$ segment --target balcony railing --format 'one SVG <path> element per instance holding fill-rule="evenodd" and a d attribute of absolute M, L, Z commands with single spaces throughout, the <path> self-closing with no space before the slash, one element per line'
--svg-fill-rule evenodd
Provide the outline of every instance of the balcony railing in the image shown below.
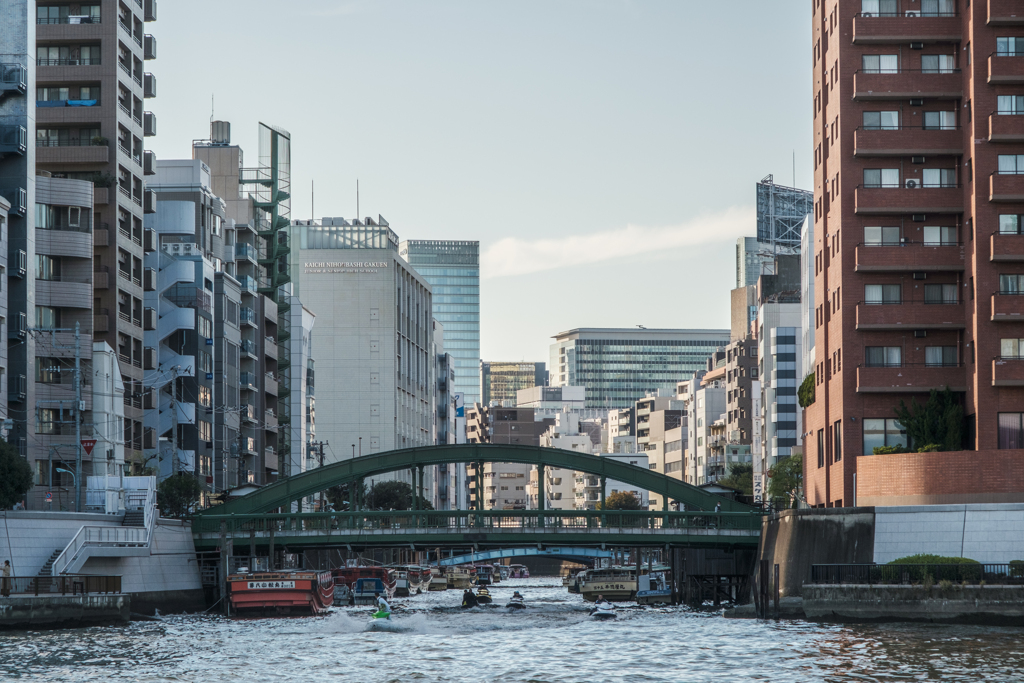
<path fill-rule="evenodd" d="M 1001 291 L 991 296 L 991 316 L 990 320 L 993 322 L 1012 322 L 1016 323 L 1024 321 L 1024 292 L 1005 292 Z"/>
<path fill-rule="evenodd" d="M 928 272 L 963 271 L 965 266 L 965 257 L 962 243 L 958 242 L 941 243 L 908 241 L 901 241 L 896 243 L 872 244 L 859 244 L 856 249 L 856 262 L 855 271 L 860 272 L 895 272 L 916 271 Z"/>
<path fill-rule="evenodd" d="M 992 386 L 1024 386 L 1024 359 L 1013 357 L 998 357 L 992 360 Z"/>
<path fill-rule="evenodd" d="M 1011 203 L 1024 202 L 1024 174 L 1005 174 L 995 173 L 990 175 L 989 201 L 995 203 Z"/>
<path fill-rule="evenodd" d="M 872 128 L 859 127 L 855 130 L 854 141 L 854 155 L 864 157 L 875 156 L 950 155 L 961 155 L 963 151 L 962 130 L 958 127 L 943 128 L 902 126 L 896 129 Z"/>
<path fill-rule="evenodd" d="M 990 55 L 988 59 L 988 83 L 995 85 L 1015 85 L 1024 84 L 1024 55 L 997 52 Z"/>
<path fill-rule="evenodd" d="M 855 188 L 855 213 L 860 215 L 939 214 L 963 214 L 963 192 L 959 186 L 945 187 L 875 187 L 862 185 Z"/>
<path fill-rule="evenodd" d="M 88 16 L 82 15 L 69 15 L 61 17 L 37 17 L 37 24 L 43 25 L 52 24 L 97 24 L 101 23 L 101 15 L 92 15 Z"/>
<path fill-rule="evenodd" d="M 1024 261 L 1024 233 L 995 233 L 990 236 L 990 260 L 993 262 L 1017 262 Z"/>
<path fill-rule="evenodd" d="M 877 100 L 919 98 L 940 99 L 960 99 L 963 95 L 963 81 L 960 69 L 928 70 L 903 68 L 892 71 L 878 71 L 860 70 L 854 73 L 854 100 Z"/>
<path fill-rule="evenodd" d="M 995 111 L 989 117 L 989 142 L 1000 143 L 1011 143 L 1024 142 L 1024 113 Z"/>
<path fill-rule="evenodd" d="M 872 302 L 858 302 L 856 310 L 856 330 L 901 330 L 924 329 L 965 329 L 965 311 L 961 303 L 914 301 L 903 301 L 883 304 Z"/>
<path fill-rule="evenodd" d="M 71 58 L 47 59 L 37 60 L 37 66 L 83 66 L 100 65 L 102 60 L 98 57 L 93 58 Z"/>
<path fill-rule="evenodd" d="M 961 22 L 956 12 L 924 12 L 911 10 L 904 12 L 882 13 L 861 13 L 854 16 L 853 43 L 858 45 L 918 42 L 961 42 Z"/>

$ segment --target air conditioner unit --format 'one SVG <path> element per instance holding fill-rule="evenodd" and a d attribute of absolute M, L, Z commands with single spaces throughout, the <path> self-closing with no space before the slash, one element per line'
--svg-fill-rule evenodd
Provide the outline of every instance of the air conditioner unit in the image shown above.
<path fill-rule="evenodd" d="M 910 49 L 919 50 L 923 49 L 925 43 L 921 42 L 911 42 L 910 45 Z M 908 15 L 910 14 L 908 11 Z"/>
<path fill-rule="evenodd" d="M 926 162 L 926 158 L 923 156 L 912 156 L 912 160 L 911 158 L 913 164 L 923 164 Z"/>
<path fill-rule="evenodd" d="M 905 179 L 905 189 L 919 189 L 922 185 L 921 181 L 917 179 Z"/>
<path fill-rule="evenodd" d="M 925 222 L 927 219 L 927 214 L 912 214 L 912 222 Z"/>
<path fill-rule="evenodd" d="M 913 106 L 923 106 L 923 102 L 924 102 L 923 98 L 911 98 L 910 101 L 910 105 Z"/>
<path fill-rule="evenodd" d="M 914 337 L 917 338 L 925 338 L 927 335 L 927 330 L 914 330 Z"/>
<path fill-rule="evenodd" d="M 915 10 L 909 10 L 905 12 L 905 16 L 908 17 L 920 17 L 921 15 L 921 11 Z"/>
<path fill-rule="evenodd" d="M 912 277 L 915 280 L 924 280 L 928 277 L 926 272 L 914 271 Z"/>

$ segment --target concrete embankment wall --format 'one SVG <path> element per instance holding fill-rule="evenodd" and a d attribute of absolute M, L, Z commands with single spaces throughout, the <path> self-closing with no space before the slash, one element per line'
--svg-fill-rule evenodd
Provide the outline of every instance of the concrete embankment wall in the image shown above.
<path fill-rule="evenodd" d="M 803 586 L 803 611 L 808 619 L 823 621 L 911 621 L 965 623 L 1024 626 L 1024 586 L 953 586 L 948 588 L 898 585 L 808 585 Z"/>
<path fill-rule="evenodd" d="M 52 627 L 73 627 L 130 621 L 130 596 L 123 594 L 112 595 L 24 596 L 16 595 L 0 599 L 0 628 L 28 628 L 41 626 Z"/>
<path fill-rule="evenodd" d="M 875 539 L 874 562 L 886 563 L 898 558 L 921 553 L 967 557 L 983 563 L 1007 563 L 1013 560 L 1024 559 L 1024 504 L 1016 503 L 999 504 L 978 504 L 875 507 Z"/>
<path fill-rule="evenodd" d="M 133 612 L 150 614 L 157 608 L 162 612 L 203 610 L 205 604 L 190 526 L 178 520 L 160 519 L 155 527 L 149 555 L 137 557 L 94 557 L 86 562 L 80 573 L 99 575 L 118 575 L 122 577 L 122 591 L 131 595 Z M 55 551 L 64 549 L 83 525 L 108 526 L 121 526 L 122 515 L 49 512 L 7 511 L 0 513 L 0 563 L 10 558 L 14 575 L 24 577 L 36 576 Z"/>
<path fill-rule="evenodd" d="M 765 518 L 757 558 L 780 566 L 781 597 L 800 596 L 803 584 L 811 580 L 811 566 L 815 564 L 852 563 L 869 563 L 873 561 L 874 549 L 875 517 L 873 508 L 838 508 L 830 509 L 786 510 Z"/>

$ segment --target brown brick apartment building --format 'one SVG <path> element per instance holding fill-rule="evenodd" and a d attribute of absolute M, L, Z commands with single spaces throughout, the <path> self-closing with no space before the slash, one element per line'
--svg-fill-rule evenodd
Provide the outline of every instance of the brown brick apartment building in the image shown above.
<path fill-rule="evenodd" d="M 816 401 L 806 410 L 805 486 L 808 503 L 824 507 L 901 501 L 900 495 L 881 491 L 905 462 L 917 469 L 905 502 L 932 503 L 1024 500 L 1024 487 L 998 492 L 987 483 L 1002 479 L 998 471 L 966 479 L 960 487 L 940 480 L 952 460 L 969 461 L 973 470 L 1005 469 L 1007 451 L 1024 447 L 1024 186 L 1024 4 L 1013 0 L 813 0 L 814 234 L 816 357 Z M 967 420 L 964 451 L 939 454 L 871 456 L 874 446 L 906 443 L 892 409 L 902 400 L 925 397 L 930 389 L 946 387 L 961 395 Z M 1016 463 L 1024 464 L 1024 451 L 1016 450 Z"/>

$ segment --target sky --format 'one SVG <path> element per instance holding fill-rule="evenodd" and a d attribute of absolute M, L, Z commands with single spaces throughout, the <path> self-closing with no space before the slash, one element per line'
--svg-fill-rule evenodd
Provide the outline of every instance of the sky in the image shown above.
<path fill-rule="evenodd" d="M 755 235 L 755 182 L 772 173 L 777 183 L 810 189 L 812 181 L 811 14 L 805 3 L 600 0 L 488 1 L 176 0 L 159 4 L 158 21 L 145 27 L 158 39 L 158 58 L 146 66 L 157 78 L 159 96 L 146 102 L 158 119 L 158 135 L 149 141 L 159 160 L 191 157 L 191 140 L 208 138 L 210 116 L 232 123 L 232 138 L 255 163 L 258 121 L 280 126 L 292 133 L 292 218 L 355 217 L 357 178 L 362 216 L 383 216 L 401 239 L 480 240 L 482 359 L 546 361 L 552 335 L 576 327 L 729 328 L 729 290 L 735 286 L 735 238 Z"/>

